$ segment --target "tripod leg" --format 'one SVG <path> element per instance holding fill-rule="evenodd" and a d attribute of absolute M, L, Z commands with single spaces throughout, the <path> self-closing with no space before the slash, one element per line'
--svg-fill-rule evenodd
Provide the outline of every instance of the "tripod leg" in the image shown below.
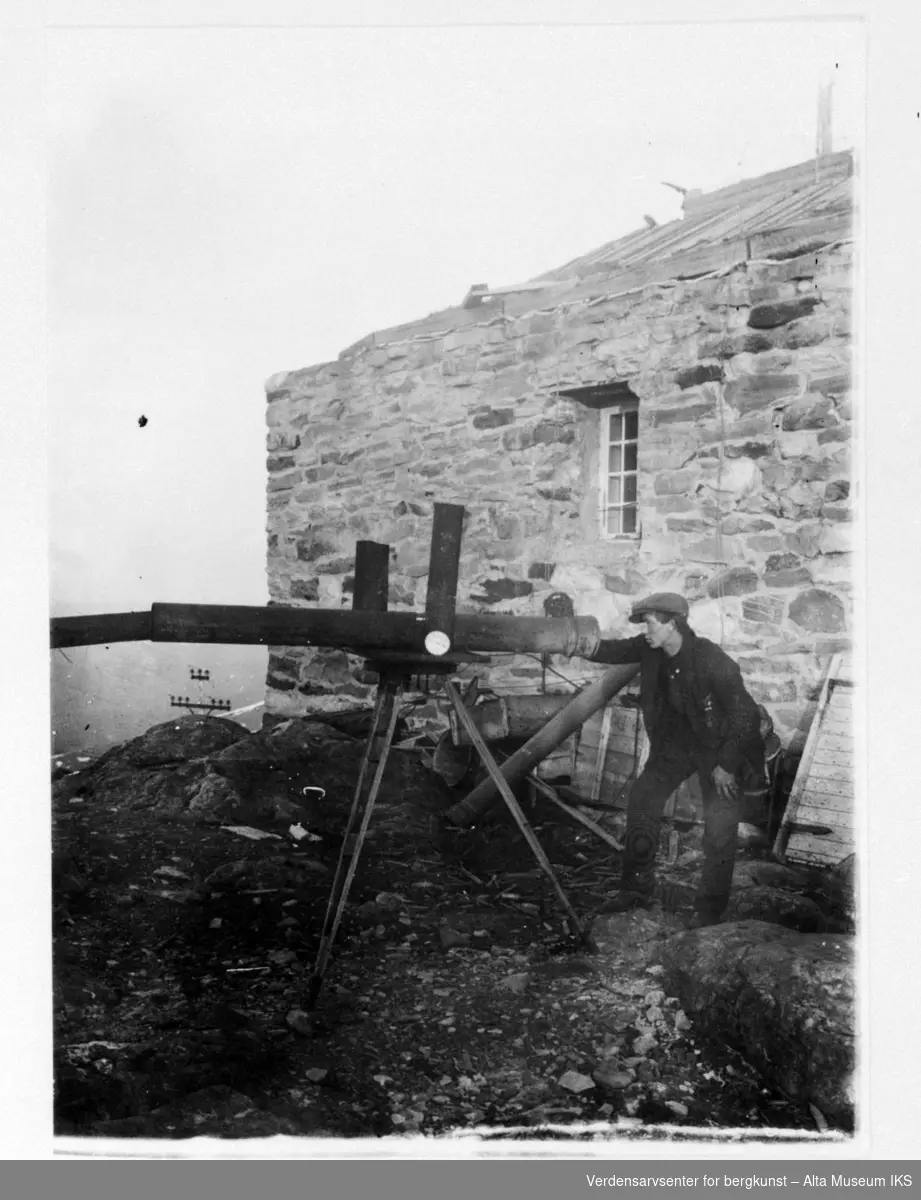
<path fill-rule="evenodd" d="M 336 902 L 334 915 L 328 935 L 322 939 L 314 971 L 308 985 L 307 1006 L 310 1010 L 316 1005 L 332 946 L 339 928 L 362 848 L 388 759 L 399 714 L 399 701 L 402 695 L 402 685 L 386 678 L 382 682 L 378 715 L 387 722 L 385 735 L 380 750 L 380 754 L 364 807 L 359 828 L 351 855 L 347 872 Z M 363 770 L 366 776 L 366 768 L 377 733 L 378 726 L 376 721 L 371 732 Z"/>
<path fill-rule="evenodd" d="M 321 934 L 321 950 L 329 934 L 338 902 L 345 873 L 349 842 L 365 798 L 365 785 L 374 746 L 381 726 L 386 723 L 387 717 L 385 711 L 388 698 L 382 685 L 378 692 L 370 730 L 368 735 L 360 769 L 333 879 Z"/>
<path fill-rule="evenodd" d="M 512 791 L 466 708 L 453 682 L 446 679 L 445 690 L 474 746 L 539 864 L 548 877 L 578 936 L 589 948 L 595 948 L 590 936 L 583 928 L 580 921 L 553 870 L 552 866 Z"/>

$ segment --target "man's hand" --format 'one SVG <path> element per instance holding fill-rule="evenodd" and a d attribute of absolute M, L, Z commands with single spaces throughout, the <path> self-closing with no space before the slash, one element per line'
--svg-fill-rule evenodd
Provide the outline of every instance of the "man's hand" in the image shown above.
<path fill-rule="evenodd" d="M 738 795 L 738 784 L 734 774 L 717 765 L 712 772 L 712 779 L 719 797 L 723 800 L 728 802 L 736 799 Z"/>

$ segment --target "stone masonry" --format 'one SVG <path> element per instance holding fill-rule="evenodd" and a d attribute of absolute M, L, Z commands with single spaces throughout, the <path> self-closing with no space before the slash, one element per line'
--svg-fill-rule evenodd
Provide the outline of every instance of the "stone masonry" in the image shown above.
<path fill-rule="evenodd" d="M 507 296 L 499 307 L 460 308 L 364 339 L 333 362 L 275 375 L 268 382 L 268 574 L 274 604 L 331 607 L 350 606 L 356 540 L 369 539 L 392 546 L 390 607 L 423 609 L 433 502 L 463 503 L 466 510 L 458 609 L 541 615 L 547 595 L 563 590 L 611 636 L 634 634 L 626 619 L 633 599 L 656 589 L 686 594 L 694 629 L 718 642 L 740 662 L 753 696 L 768 707 L 785 741 L 800 727 L 816 698 L 830 654 L 847 646 L 852 624 L 852 530 L 856 499 L 852 467 L 853 404 L 851 338 L 852 244 L 842 238 L 793 257 L 757 257 L 696 278 L 661 278 L 620 291 L 599 272 L 570 299 L 535 291 Z M 600 414 L 565 391 L 625 383 L 639 402 L 638 490 L 640 537 L 603 537 L 599 517 Z M 267 683 L 267 711 L 280 716 L 370 701 L 374 679 L 341 650 L 273 649 Z M 543 668 L 531 657 L 506 657 L 483 672 L 499 692 L 539 691 Z M 554 670 L 581 683 L 599 670 L 583 660 L 553 660 Z M 552 673 L 548 690 L 567 690 Z"/>

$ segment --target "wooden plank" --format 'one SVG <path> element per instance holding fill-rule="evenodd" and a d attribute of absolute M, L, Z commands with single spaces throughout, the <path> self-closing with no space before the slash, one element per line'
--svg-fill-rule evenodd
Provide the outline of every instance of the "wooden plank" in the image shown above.
<path fill-rule="evenodd" d="M 840 808 L 843 804 L 853 807 L 854 791 L 853 787 L 848 783 L 843 784 L 839 781 L 827 780 L 817 781 L 811 778 L 801 795 L 801 806 L 815 805 L 821 807 Z M 820 781 L 822 786 L 816 786 Z M 800 819 L 797 814 L 796 821 Z"/>
<path fill-rule="evenodd" d="M 810 772 L 810 777 L 802 795 L 825 796 L 832 796 L 853 798 L 854 790 L 850 783 L 827 779 L 816 779 Z"/>
<path fill-rule="evenodd" d="M 583 738 L 590 744 L 596 747 L 600 744 L 600 737 L 606 713 L 610 713 L 612 735 L 627 734 L 633 736 L 636 720 L 633 709 L 618 705 L 611 705 L 606 707 L 603 714 L 595 714 L 583 725 Z"/>
<path fill-rule="evenodd" d="M 853 809 L 852 797 L 842 797 L 828 796 L 818 802 L 810 796 L 807 801 L 802 803 L 797 812 L 796 823 L 804 823 L 829 824 L 834 828 L 850 820 Z"/>
<path fill-rule="evenodd" d="M 601 734 L 596 756 L 594 775 L 591 788 L 590 798 L 594 800 L 599 799 L 606 756 L 611 733 L 613 714 L 611 706 L 606 706 L 602 725 Z"/>
<path fill-rule="evenodd" d="M 149 641 L 152 636 L 151 612 L 135 612 L 50 618 L 50 644 L 52 648 L 57 648 L 104 644 L 131 641 Z"/>
<path fill-rule="evenodd" d="M 852 842 L 854 837 L 852 830 L 849 826 L 841 825 L 837 829 L 833 828 L 827 834 L 808 829 L 800 830 L 794 829 L 791 835 L 790 841 L 800 838 L 816 838 L 824 845 L 831 847 Z"/>
<path fill-rule="evenodd" d="M 356 544 L 356 556 L 352 607 L 356 610 L 383 612 L 387 610 L 389 586 L 389 563 L 390 549 L 388 545 L 360 539 Z"/>
<path fill-rule="evenodd" d="M 437 502 L 434 507 L 434 514 L 425 611 L 426 631 L 444 633 L 453 645 L 459 567 L 465 510 L 463 506 Z"/>
<path fill-rule="evenodd" d="M 854 741 L 853 737 L 840 734 L 827 734 L 823 739 L 822 743 L 824 748 L 836 754 L 854 754 Z"/>
<path fill-rule="evenodd" d="M 853 762 L 849 756 L 845 758 L 839 755 L 826 756 L 821 759 L 815 758 L 813 762 L 813 771 L 817 778 L 839 779 L 853 781 L 855 777 L 855 770 Z"/>
<path fill-rule="evenodd" d="M 836 751 L 828 747 L 823 743 L 818 746 L 814 758 L 814 763 L 821 765 L 836 766 L 840 765 L 844 769 L 851 769 L 853 764 L 852 755 L 845 752 L 844 753 Z"/>
<path fill-rule="evenodd" d="M 820 739 L 822 720 L 829 696 L 831 680 L 840 656 L 835 656 L 831 661 L 822 686 L 816 712 L 813 718 L 794 782 L 773 847 L 773 854 L 780 862 L 784 862 L 784 852 L 791 826 L 797 818 L 797 812 L 808 777 L 813 757 Z"/>
<path fill-rule="evenodd" d="M 825 861 L 839 861 L 854 849 L 854 839 L 835 839 L 808 834 L 795 834 L 790 837 L 789 850 L 789 857 L 794 858 L 803 853 L 821 855 Z"/>
<path fill-rule="evenodd" d="M 849 236 L 853 229 L 854 220 L 850 209 L 842 212 L 825 214 L 819 217 L 798 222 L 795 226 L 753 235 L 751 239 L 751 257 L 757 259 L 766 258 L 793 257 L 810 249 L 826 245 Z"/>

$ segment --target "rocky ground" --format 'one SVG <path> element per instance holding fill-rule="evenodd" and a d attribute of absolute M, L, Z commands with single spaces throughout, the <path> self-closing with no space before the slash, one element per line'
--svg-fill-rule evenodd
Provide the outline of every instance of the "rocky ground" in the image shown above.
<path fill-rule="evenodd" d="M 650 911 L 602 917 L 605 954 L 592 954 L 571 939 L 558 903 L 520 834 L 501 808 L 474 830 L 445 836 L 437 813 L 455 798 L 423 764 L 418 749 L 394 750 L 319 1002 L 310 1012 L 307 991 L 363 744 L 360 733 L 299 720 L 256 735 L 228 720 L 191 717 L 165 724 L 76 771 L 61 767 L 54 788 L 54 924 L 56 1132 L 103 1137 L 385 1137 L 574 1138 L 728 1130 L 815 1131 L 826 1123 L 809 1104 L 775 1089 L 725 1040 L 703 1035 L 663 984 L 662 942 L 687 927 L 686 903 L 697 857 L 691 847 L 667 873 L 666 903 Z M 555 810 L 531 812 L 540 839 L 577 911 L 587 917 L 602 907 L 616 873 L 616 852 Z M 814 900 L 800 895 L 795 921 L 826 919 Z M 739 869 L 757 884 L 760 859 L 756 850 Z"/>

